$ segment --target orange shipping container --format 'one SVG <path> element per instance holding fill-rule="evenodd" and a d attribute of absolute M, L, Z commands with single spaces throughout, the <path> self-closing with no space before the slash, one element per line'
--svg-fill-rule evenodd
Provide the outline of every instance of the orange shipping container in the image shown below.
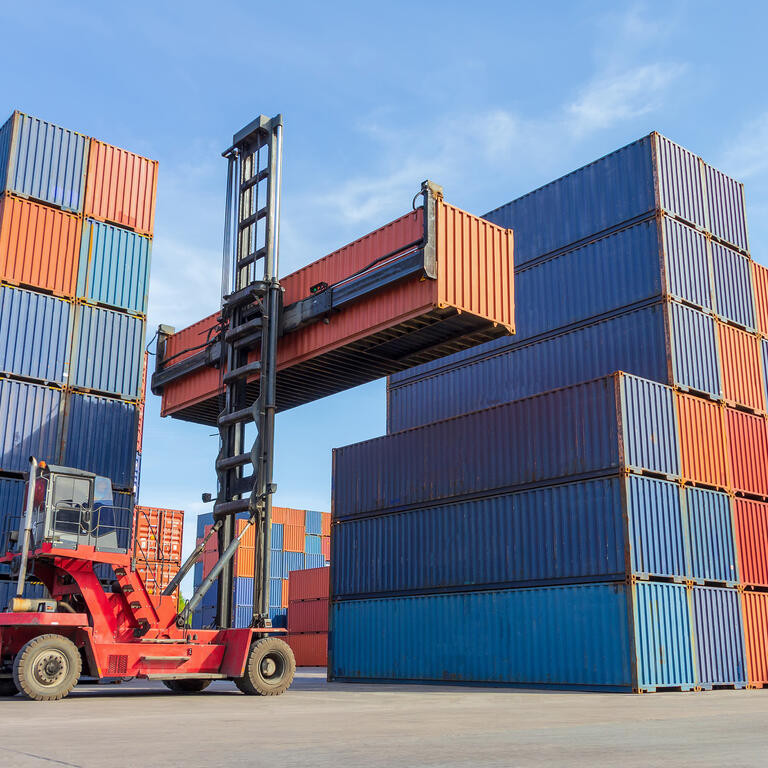
<path fill-rule="evenodd" d="M 136 570 L 140 573 L 149 593 L 155 595 L 161 594 L 178 572 L 180 564 L 173 564 L 165 562 L 149 561 L 137 562 Z"/>
<path fill-rule="evenodd" d="M 13 284 L 34 287 L 63 297 L 73 297 L 76 285 L 82 223 L 78 216 L 9 195 L 2 195 L 0 199 L 0 279 Z"/>
<path fill-rule="evenodd" d="M 305 522 L 305 510 L 281 507 L 273 507 L 272 512 L 272 522 L 278 524 L 287 524 L 291 525 L 304 526 Z"/>
<path fill-rule="evenodd" d="M 326 536 L 330 536 L 331 530 L 331 512 L 322 512 L 321 523 L 321 535 Z"/>
<path fill-rule="evenodd" d="M 745 406 L 761 412 L 765 411 L 765 396 L 762 377 L 759 336 L 719 322 L 717 322 L 722 370 L 723 391 L 726 402 L 733 404 Z"/>
<path fill-rule="evenodd" d="M 140 234 L 153 235 L 157 179 L 157 162 L 99 141 L 92 139 L 89 154 L 84 215 L 132 229 Z"/>
<path fill-rule="evenodd" d="M 329 598 L 329 576 L 330 568 L 322 567 L 289 572 L 289 597 L 290 601 L 325 599 Z"/>
<path fill-rule="evenodd" d="M 330 559 L 330 536 L 323 536 L 321 540 L 321 551 L 327 561 L 331 560 Z"/>
<path fill-rule="evenodd" d="M 730 484 L 733 490 L 768 497 L 768 426 L 764 417 L 747 413 L 726 407 L 726 426 Z"/>
<path fill-rule="evenodd" d="M 681 462 L 683 478 L 690 482 L 704 484 L 727 489 L 728 479 L 722 406 L 714 402 L 698 397 L 681 393 L 676 393 L 677 400 L 680 440 Z"/>
<path fill-rule="evenodd" d="M 181 556 L 183 537 L 183 511 L 170 509 L 148 507 L 136 505 L 135 510 L 135 527 L 140 556 L 150 560 L 167 560 L 172 562 L 181 563 Z"/>
<path fill-rule="evenodd" d="M 283 336 L 278 351 L 278 406 L 280 410 L 366 382 L 413 365 L 512 331 L 514 326 L 513 233 L 439 201 L 436 205 L 435 253 L 437 279 L 423 279 L 420 273 L 384 288 L 329 315 L 326 322 L 318 322 Z M 387 254 L 398 254 L 378 265 L 377 269 L 416 249 L 424 233 L 423 208 L 418 209 L 282 279 L 285 306 L 309 296 L 311 287 L 319 283 L 338 284 Z M 214 424 L 218 413 L 217 396 L 222 390 L 220 370 L 205 367 L 163 386 L 162 415 L 178 414 L 185 419 Z M 215 314 L 168 338 L 165 355 L 170 357 L 201 343 L 216 324 Z M 258 349 L 252 350 L 251 359 L 258 357 Z"/>
<path fill-rule="evenodd" d="M 738 557 L 739 577 L 741 583 L 747 585 L 768 587 L 768 504 L 757 501 L 740 498 L 736 498 L 734 505 L 734 524 Z"/>
<path fill-rule="evenodd" d="M 281 608 L 288 608 L 289 602 L 289 579 L 284 579 L 282 583 Z"/>
<path fill-rule="evenodd" d="M 759 332 L 765 336 L 768 336 L 768 268 L 767 268 L 753 261 L 751 263 L 753 283 L 755 296 L 756 320 Z"/>
<path fill-rule="evenodd" d="M 294 654 L 297 666 L 302 667 L 323 666 L 327 665 L 328 632 L 323 633 L 289 634 L 286 639 Z"/>
<path fill-rule="evenodd" d="M 243 547 L 241 544 L 235 554 L 234 563 L 234 571 L 236 577 L 253 577 L 255 565 L 255 549 L 251 547 Z"/>
<path fill-rule="evenodd" d="M 299 552 L 303 553 L 305 550 L 305 525 L 283 524 L 283 550 L 289 552 Z"/>
<path fill-rule="evenodd" d="M 761 688 L 768 684 L 768 593 L 745 591 L 741 597 L 742 602 L 744 631 L 747 663 L 747 678 L 750 686 Z"/>

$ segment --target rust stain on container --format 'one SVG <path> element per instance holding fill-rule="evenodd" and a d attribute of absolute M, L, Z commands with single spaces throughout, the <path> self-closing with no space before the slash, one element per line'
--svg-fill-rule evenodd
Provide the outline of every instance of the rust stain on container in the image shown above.
<path fill-rule="evenodd" d="M 734 502 L 734 524 L 738 558 L 740 582 L 745 585 L 768 587 L 768 504 L 761 502 L 737 497 Z"/>
<path fill-rule="evenodd" d="M 741 597 L 742 604 L 747 666 L 747 675 L 749 686 L 761 688 L 768 685 L 768 593 L 745 591 Z"/>
<path fill-rule="evenodd" d="M 676 393 L 677 402 L 682 471 L 685 480 L 721 488 L 728 487 L 728 480 L 725 438 L 723 420 L 723 406 L 703 398 L 681 393 Z"/>
<path fill-rule="evenodd" d="M 768 496 L 768 433 L 768 426 L 765 417 L 751 414 L 731 408 L 725 408 L 725 417 L 730 482 L 733 490 L 763 496 Z M 705 441 L 705 436 L 700 436 L 701 443 Z"/>
<path fill-rule="evenodd" d="M 722 382 L 725 399 L 728 403 L 746 406 L 760 412 L 764 412 L 766 407 L 760 356 L 760 341 L 758 336 L 723 323 L 717 322 L 722 372 Z"/>
<path fill-rule="evenodd" d="M 152 235 L 153 231 L 158 167 L 157 162 L 92 138 L 89 152 L 84 215 L 123 226 L 141 234 Z"/>
<path fill-rule="evenodd" d="M 0 199 L 0 279 L 11 283 L 41 289 L 60 296 L 74 297 L 76 285 L 82 222 L 78 216 L 56 209 L 4 194 Z"/>
<path fill-rule="evenodd" d="M 407 278 L 330 314 L 327 323 L 316 323 L 282 337 L 278 352 L 278 409 L 285 409 L 371 380 L 411 365 L 514 331 L 513 233 L 439 201 L 437 205 L 436 240 L 437 279 Z M 376 264 L 374 271 L 418 248 L 424 229 L 421 207 L 281 280 L 286 305 L 309 296 L 311 287 L 322 281 L 336 286 L 387 254 L 397 254 Z M 215 397 L 223 390 L 220 370 L 202 369 L 163 387 L 162 415 L 171 415 L 200 404 L 190 419 L 209 423 L 215 420 Z M 168 339 L 167 356 L 175 355 L 204 342 L 217 321 L 213 314 Z M 251 350 L 251 359 L 258 359 L 259 348 Z"/>

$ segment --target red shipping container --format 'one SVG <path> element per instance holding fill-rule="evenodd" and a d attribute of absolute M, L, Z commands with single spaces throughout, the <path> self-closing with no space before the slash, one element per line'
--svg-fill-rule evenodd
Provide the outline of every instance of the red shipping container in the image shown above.
<path fill-rule="evenodd" d="M 698 397 L 678 392 L 676 396 L 677 401 L 682 472 L 684 480 L 727 489 L 728 483 L 726 448 L 723 420 L 723 407 L 717 403 Z"/>
<path fill-rule="evenodd" d="M 734 524 L 738 558 L 739 575 L 740 583 L 747 585 L 768 587 L 768 504 L 762 502 L 740 498 L 736 498 L 734 504 Z"/>
<path fill-rule="evenodd" d="M 141 556 L 149 560 L 167 560 L 173 562 L 181 563 L 181 557 L 183 538 L 183 511 L 170 509 L 148 507 L 136 505 L 135 510 L 135 530 Z"/>
<path fill-rule="evenodd" d="M 320 633 L 294 634 L 288 634 L 286 639 L 294 654 L 296 661 L 296 665 L 300 667 L 327 666 L 328 632 Z"/>
<path fill-rule="evenodd" d="M 745 406 L 764 413 L 766 406 L 761 363 L 760 340 L 758 336 L 723 323 L 717 322 L 722 372 L 723 393 L 727 403 Z"/>
<path fill-rule="evenodd" d="M 289 633 L 322 632 L 328 632 L 328 620 L 329 600 L 325 599 L 313 600 L 290 601 L 288 606 L 287 621 Z"/>
<path fill-rule="evenodd" d="M 756 319 L 759 332 L 765 336 L 768 336 L 768 268 L 767 268 L 753 261 L 751 263 L 755 299 Z"/>
<path fill-rule="evenodd" d="M 743 592 L 741 596 L 747 665 L 747 679 L 750 687 L 761 688 L 768 685 L 768 593 L 748 591 Z"/>
<path fill-rule="evenodd" d="M 730 484 L 733 490 L 768 497 L 768 426 L 764 417 L 751 414 L 726 407 L 725 415 Z"/>
<path fill-rule="evenodd" d="M 429 325 L 435 338 L 424 361 L 444 355 L 442 341 L 453 350 L 476 343 L 473 333 L 482 334 L 485 340 L 514 330 L 513 233 L 439 201 L 436 205 L 436 279 L 421 279 L 420 274 L 401 281 L 331 315 L 326 323 L 318 322 L 283 337 L 278 350 L 278 406 L 280 410 L 380 377 L 398 368 L 394 358 L 382 368 L 380 354 L 374 350 L 368 366 L 348 365 L 348 359 L 367 360 L 360 342 L 377 334 L 390 345 L 414 332 L 414 328 Z M 335 284 L 366 268 L 386 254 L 410 252 L 424 235 L 423 208 L 418 209 L 282 279 L 285 305 L 310 296 L 310 288 L 319 283 Z M 185 419 L 214 424 L 218 413 L 217 396 L 222 391 L 221 372 L 214 368 L 204 368 L 163 386 L 161 415 L 184 413 Z M 216 322 L 217 313 L 168 338 L 165 356 L 172 357 L 205 341 Z M 281 384 L 283 370 L 291 377 L 299 376 L 315 385 L 311 393 Z M 302 373 L 310 362 L 314 373 Z M 251 352 L 251 359 L 258 358 L 258 349 Z"/>
<path fill-rule="evenodd" d="M 330 560 L 330 536 L 323 536 L 321 540 L 321 551 L 327 562 Z"/>
<path fill-rule="evenodd" d="M 129 228 L 141 234 L 152 235 L 154 222 L 158 163 L 154 161 L 99 141 L 92 139 L 89 152 L 84 215 Z"/>
<path fill-rule="evenodd" d="M 282 584 L 281 607 L 288 608 L 289 604 L 289 579 L 284 579 Z"/>
<path fill-rule="evenodd" d="M 290 601 L 325 599 L 329 599 L 329 567 L 323 567 L 289 572 L 289 597 Z"/>
<path fill-rule="evenodd" d="M 150 594 L 157 595 L 161 594 L 178 572 L 181 564 L 174 564 L 165 562 L 149 561 L 141 561 L 137 560 L 136 570 L 140 573 L 147 589 Z"/>
<path fill-rule="evenodd" d="M 26 200 L 2 194 L 0 198 L 0 280 L 16 285 L 28 286 L 46 291 L 58 296 L 73 297 L 76 289 L 82 222 L 78 216 Z"/>
<path fill-rule="evenodd" d="M 322 512 L 321 523 L 321 535 L 326 536 L 330 536 L 331 530 L 331 512 Z"/>
<path fill-rule="evenodd" d="M 305 550 L 305 529 L 304 525 L 297 525 L 286 523 L 283 526 L 283 550 L 289 552 L 299 552 L 303 553 Z"/>

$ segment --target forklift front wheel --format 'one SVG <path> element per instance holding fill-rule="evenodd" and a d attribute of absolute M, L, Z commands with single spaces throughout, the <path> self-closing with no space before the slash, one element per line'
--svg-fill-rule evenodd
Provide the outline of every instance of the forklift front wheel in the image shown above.
<path fill-rule="evenodd" d="M 187 694 L 203 692 L 212 682 L 210 679 L 194 679 L 189 679 L 165 680 L 163 682 L 168 689 L 175 693 L 182 693 Z"/>
<path fill-rule="evenodd" d="M 49 701 L 61 699 L 67 696 L 78 682 L 82 668 L 81 656 L 76 646 L 68 638 L 54 634 L 46 634 L 34 638 L 26 643 L 19 652 L 14 662 L 14 680 L 17 687 L 26 697 L 39 701 Z"/>
<path fill-rule="evenodd" d="M 294 678 L 296 666 L 294 655 L 289 645 L 277 637 L 268 637 L 255 641 L 250 647 L 243 677 L 235 678 L 235 683 L 239 690 L 249 695 L 275 696 L 284 693 L 290 686 Z"/>

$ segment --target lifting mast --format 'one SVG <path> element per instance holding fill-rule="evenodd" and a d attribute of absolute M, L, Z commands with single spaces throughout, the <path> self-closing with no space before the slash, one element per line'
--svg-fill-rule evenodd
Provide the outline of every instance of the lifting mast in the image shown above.
<path fill-rule="evenodd" d="M 269 591 L 272 495 L 276 489 L 273 481 L 275 397 L 277 364 L 276 354 L 282 308 L 282 292 L 278 278 L 279 234 L 283 115 L 270 119 L 262 115 L 234 135 L 232 145 L 222 154 L 228 161 L 220 325 L 220 358 L 222 362 L 223 408 L 217 419 L 220 436 L 220 451 L 216 461 L 218 492 L 214 508 L 215 525 L 209 535 L 217 534 L 220 558 L 180 614 L 179 625 L 184 624 L 218 576 L 217 626 L 223 629 L 231 627 L 233 604 L 233 555 L 250 526 L 255 525 L 255 546 L 252 627 L 269 628 Z M 164 593 L 169 595 L 195 563 L 203 544 L 189 557 Z M 252 397 L 245 382 L 256 373 L 260 379 L 258 397 Z M 237 514 L 248 512 L 248 523 L 236 537 L 235 521 Z M 257 431 L 251 447 L 246 450 L 246 424 L 253 423 Z M 248 353 L 257 341 L 260 347 L 259 360 L 248 362 Z"/>

